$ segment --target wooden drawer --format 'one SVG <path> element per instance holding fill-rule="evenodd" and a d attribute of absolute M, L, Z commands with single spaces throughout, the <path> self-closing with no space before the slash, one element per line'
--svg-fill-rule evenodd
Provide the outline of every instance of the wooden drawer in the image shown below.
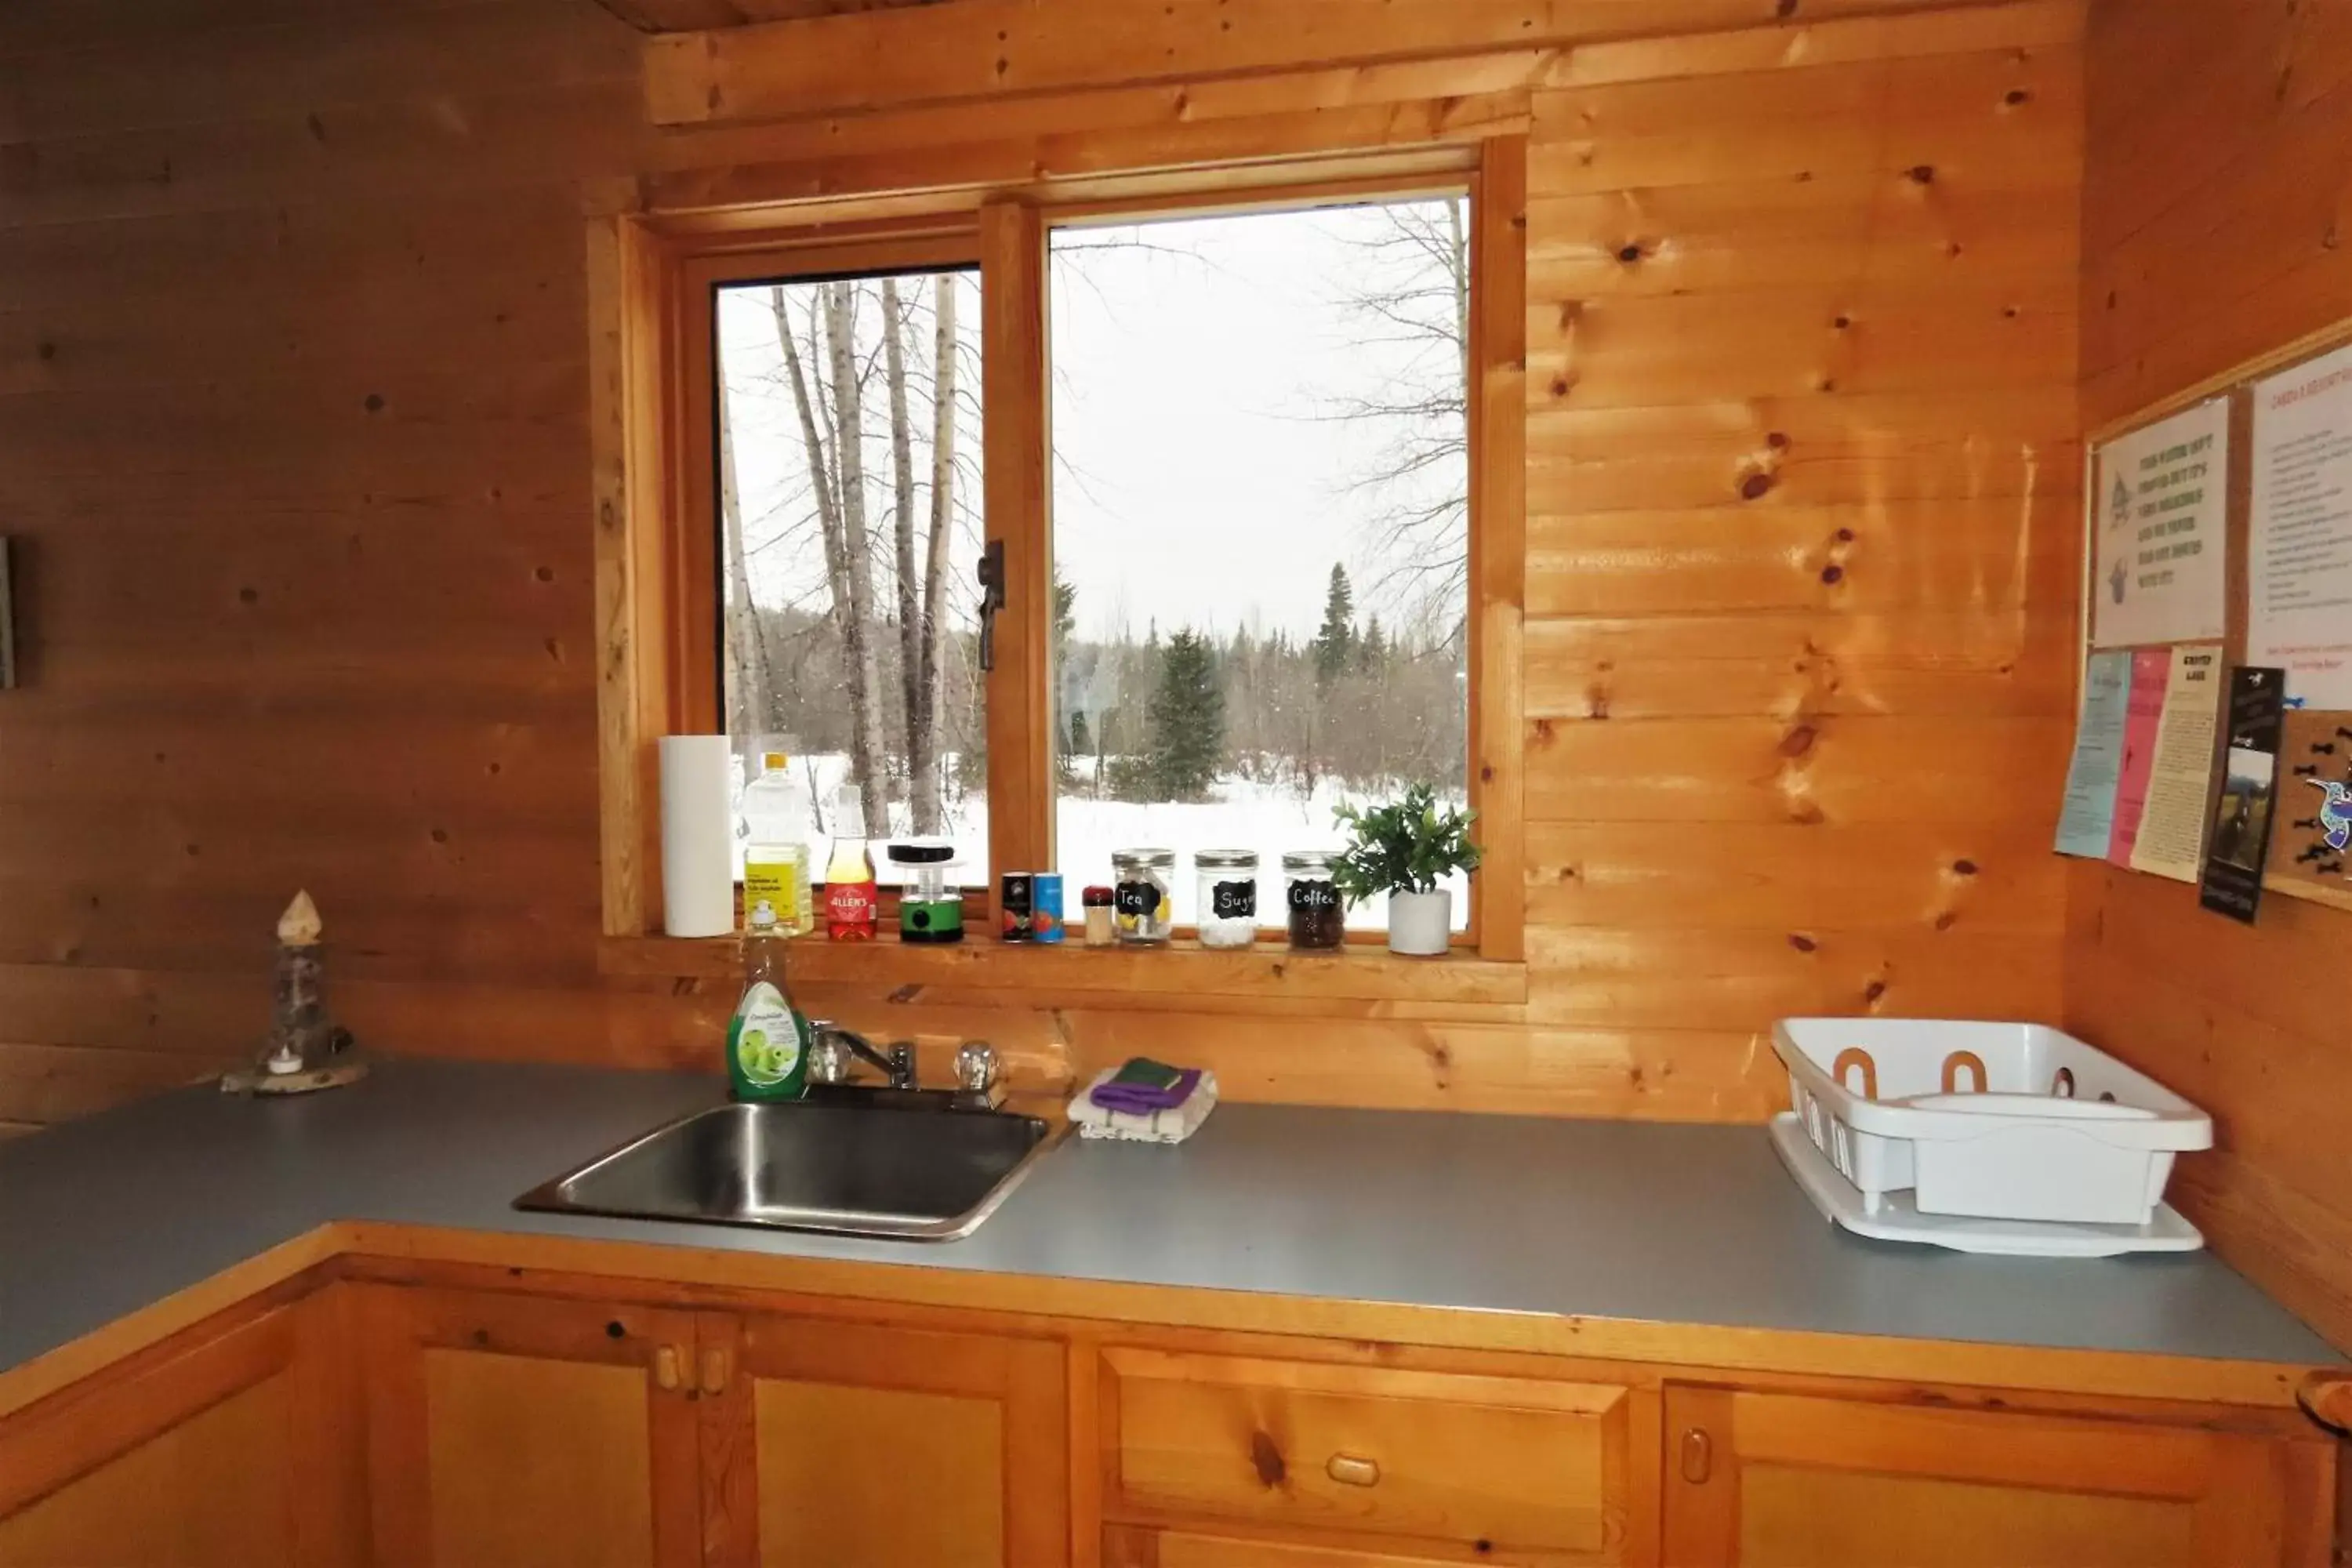
<path fill-rule="evenodd" d="M 1503 1561 L 1532 1553 L 1612 1561 L 1622 1551 L 1630 1514 L 1632 1393 L 1617 1386 L 1119 1349 L 1106 1352 L 1104 1387 L 1105 1494 L 1111 1512 L 1131 1520 L 1231 1519 L 1350 1534 L 1375 1533 L 1467 1545 Z"/>
<path fill-rule="evenodd" d="M 1155 1532 L 1138 1529 L 1113 1529 L 1106 1536 L 1103 1568 L 1457 1568 L 1457 1564 L 1419 1557 L 1398 1556 L 1388 1552 L 1210 1536 L 1185 1531 Z"/>

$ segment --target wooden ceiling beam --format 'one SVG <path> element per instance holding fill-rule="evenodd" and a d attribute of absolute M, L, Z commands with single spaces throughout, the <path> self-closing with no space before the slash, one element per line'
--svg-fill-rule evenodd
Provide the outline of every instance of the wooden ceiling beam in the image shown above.
<path fill-rule="evenodd" d="M 644 32 L 654 33 L 679 33 L 740 26 L 754 20 L 730 0 L 595 0 L 605 10 Z"/>
<path fill-rule="evenodd" d="M 1759 28 L 1797 32 L 1822 20 L 1967 8 L 1952 0 L 955 0 L 930 9 L 890 5 L 877 10 L 657 37 L 648 44 L 646 68 L 649 115 L 661 126 L 710 126 L 953 102 L 978 102 L 1078 87 L 1134 86 L 1216 79 L 1294 67 L 1302 61 L 1366 65 L 1502 50 L 1567 48 L 1593 42 Z M 606 0 L 606 4 L 771 5 L 839 3 L 835 0 Z"/>
<path fill-rule="evenodd" d="M 596 0 L 604 8 L 646 32 L 659 34 L 684 33 L 765 23 L 798 21 L 939 4 L 943 0 Z"/>

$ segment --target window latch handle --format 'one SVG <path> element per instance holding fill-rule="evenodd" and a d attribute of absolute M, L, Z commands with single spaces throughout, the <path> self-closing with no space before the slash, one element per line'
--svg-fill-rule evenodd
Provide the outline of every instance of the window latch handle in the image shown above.
<path fill-rule="evenodd" d="M 1006 595 L 1003 544 L 999 539 L 986 544 L 978 567 L 978 580 L 982 594 L 980 606 L 979 666 L 983 672 L 992 671 L 995 664 L 994 616 L 1006 605 Z"/>

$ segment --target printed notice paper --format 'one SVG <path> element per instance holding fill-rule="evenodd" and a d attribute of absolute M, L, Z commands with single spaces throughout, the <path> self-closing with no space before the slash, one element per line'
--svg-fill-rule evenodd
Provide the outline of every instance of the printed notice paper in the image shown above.
<path fill-rule="evenodd" d="M 2112 647 L 2220 638 L 2226 627 L 2226 538 L 2229 402 L 2217 398 L 2108 443 L 2098 451 L 2094 646 Z"/>
<path fill-rule="evenodd" d="M 2254 387 L 2252 490 L 2249 552 L 2248 664 L 2285 669 L 2288 705 L 2329 710 L 2352 709 L 2352 348 L 2346 348 L 2259 384 Z"/>
<path fill-rule="evenodd" d="M 2128 863 L 2133 869 L 2190 883 L 2199 880 L 2223 683 L 2221 649 L 2218 644 L 2174 649 L 2156 738 L 2145 805 Z"/>
<path fill-rule="evenodd" d="M 2103 858 L 2108 850 L 2120 775 L 2133 655 L 2126 651 L 2093 653 L 2087 666 L 2075 746 L 2067 777 L 2064 801 L 2055 847 L 2063 854 Z"/>
<path fill-rule="evenodd" d="M 2106 858 L 2116 865 L 2129 866 L 2150 782 L 2157 739 L 2172 659 L 2169 647 L 2137 650 L 2130 655 L 2131 668 L 2122 752 Z"/>
<path fill-rule="evenodd" d="M 2256 921 L 2273 826 L 2277 765 L 2283 726 L 2283 673 L 2273 668 L 2241 668 L 2232 673 L 2229 693 L 2229 742 L 2200 889 L 2201 907 L 2250 924 Z"/>

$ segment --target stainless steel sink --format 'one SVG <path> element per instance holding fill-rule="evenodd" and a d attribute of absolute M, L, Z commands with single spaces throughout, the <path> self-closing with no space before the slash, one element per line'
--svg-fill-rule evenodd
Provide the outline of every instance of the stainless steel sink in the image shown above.
<path fill-rule="evenodd" d="M 724 1105 L 666 1124 L 516 1199 L 517 1208 L 926 1240 L 959 1239 L 979 1226 L 1056 1140 L 1053 1128 L 1043 1120 L 968 1105 L 961 1097 L 938 1091 L 859 1089 L 803 1102 Z"/>

